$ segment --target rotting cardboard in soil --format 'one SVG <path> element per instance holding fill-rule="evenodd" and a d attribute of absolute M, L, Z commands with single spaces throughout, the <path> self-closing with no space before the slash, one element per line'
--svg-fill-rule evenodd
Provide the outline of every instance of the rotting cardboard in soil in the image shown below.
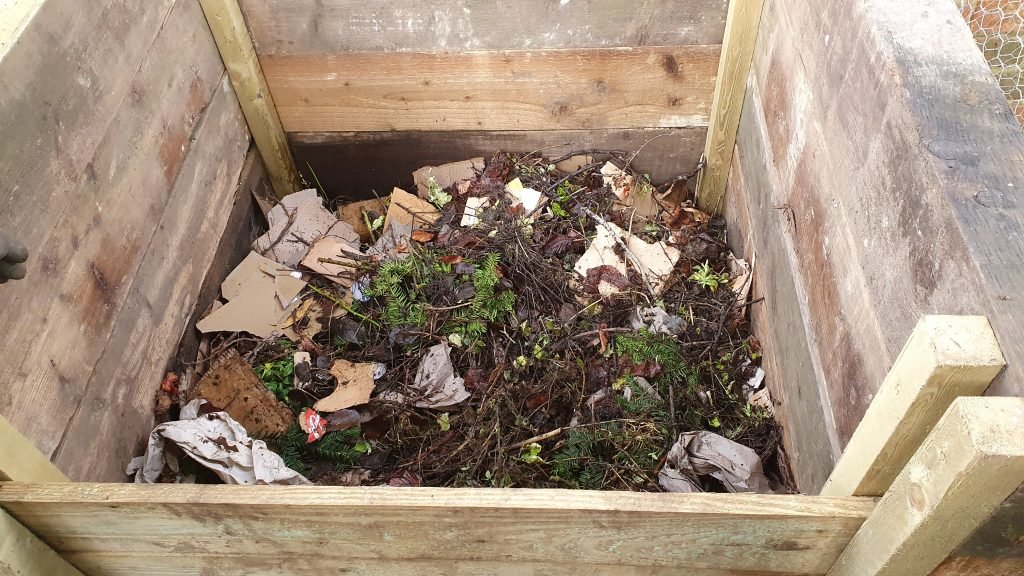
<path fill-rule="evenodd" d="M 693 172 L 659 187 L 630 167 L 630 159 L 619 153 L 589 150 L 559 158 L 504 153 L 416 171 L 413 194 L 396 188 L 390 196 L 369 201 L 341 202 L 332 216 L 325 216 L 314 189 L 279 203 L 272 231 L 258 241 L 245 274 L 235 274 L 224 295 L 231 304 L 216 311 L 216 332 L 207 319 L 201 355 L 181 377 L 181 399 L 201 398 L 243 423 L 240 405 L 274 418 L 274 433 L 264 426 L 249 433 L 268 442 L 290 468 L 317 484 L 569 488 L 647 491 L 787 491 L 777 429 L 760 364 L 760 348 L 748 325 L 753 264 L 736 259 L 727 249 L 724 222 L 694 209 L 687 186 Z M 258 310 L 236 310 L 237 294 L 262 290 Z M 220 388 L 232 391 L 225 398 L 203 397 L 214 371 Z M 160 419 L 175 419 L 163 392 Z M 277 324 L 251 334 L 253 318 Z M 259 257 L 276 260 L 275 266 L 251 265 Z M 283 432 L 277 421 L 282 413 L 292 422 Z M 250 393 L 252 381 L 262 382 L 260 393 Z"/>

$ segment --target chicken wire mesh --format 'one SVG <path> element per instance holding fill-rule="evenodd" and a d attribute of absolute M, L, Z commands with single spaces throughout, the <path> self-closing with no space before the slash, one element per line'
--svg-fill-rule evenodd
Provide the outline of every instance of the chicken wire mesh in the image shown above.
<path fill-rule="evenodd" d="M 1018 120 L 1024 125 L 1024 78 L 1021 73 L 1024 68 L 1024 0 L 954 0 L 973 33 L 976 41 L 983 52 L 1005 95 Z"/>

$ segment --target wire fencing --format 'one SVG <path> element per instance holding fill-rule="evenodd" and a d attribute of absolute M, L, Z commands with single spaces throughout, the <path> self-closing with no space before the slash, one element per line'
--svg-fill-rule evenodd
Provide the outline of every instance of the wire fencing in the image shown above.
<path fill-rule="evenodd" d="M 1024 38 L 1024 0 L 954 0 L 973 33 L 977 44 L 984 54 L 1018 120 L 1024 125 Z"/>

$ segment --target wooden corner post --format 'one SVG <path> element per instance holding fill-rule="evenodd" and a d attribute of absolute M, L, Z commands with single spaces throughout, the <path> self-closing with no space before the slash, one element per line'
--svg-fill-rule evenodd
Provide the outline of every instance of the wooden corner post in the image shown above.
<path fill-rule="evenodd" d="M 998 506 L 1024 482 L 1024 398 L 958 398 L 941 419 L 883 497 L 829 572 L 827 576 L 927 576 L 986 520 Z"/>
<path fill-rule="evenodd" d="M 721 212 L 735 144 L 753 53 L 756 43 L 764 0 L 730 0 L 725 31 L 704 154 L 706 165 L 698 181 L 696 197 L 698 207 L 705 212 L 717 215 Z"/>
<path fill-rule="evenodd" d="M 276 195 L 280 198 L 298 190 L 300 186 L 299 176 L 280 119 L 237 0 L 199 0 L 216 42 L 254 141 L 264 163 Z"/>
<path fill-rule="evenodd" d="M 0 510 L 0 574 L 21 575 L 83 576 L 80 572 L 4 510 Z M 35 482 L 67 482 L 66 476 L 58 469 L 10 424 L 4 417 L 0 415 L 0 481 Z"/>
<path fill-rule="evenodd" d="M 882 496 L 954 400 L 961 396 L 981 395 L 1006 364 L 987 318 L 979 316 L 926 316 L 920 320 L 885 379 L 821 492 L 821 496 Z"/>

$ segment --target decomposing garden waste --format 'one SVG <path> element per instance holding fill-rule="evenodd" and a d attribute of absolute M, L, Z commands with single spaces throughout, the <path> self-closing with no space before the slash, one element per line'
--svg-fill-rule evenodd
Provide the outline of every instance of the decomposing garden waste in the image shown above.
<path fill-rule="evenodd" d="M 147 454 L 133 462 L 136 481 L 209 481 L 403 486 L 542 487 L 652 491 L 780 491 L 778 455 L 778 433 L 762 378 L 759 343 L 747 331 L 752 267 L 728 252 L 723 223 L 694 208 L 687 198 L 686 175 L 659 188 L 616 153 L 589 151 L 556 159 L 504 153 L 416 171 L 414 194 L 397 188 L 388 197 L 348 203 L 331 212 L 316 188 L 289 195 L 266 212 L 270 229 L 253 244 L 253 252 L 223 281 L 222 298 L 196 326 L 204 335 L 198 360 L 162 384 L 156 408 L 164 421 L 153 433 Z"/>

